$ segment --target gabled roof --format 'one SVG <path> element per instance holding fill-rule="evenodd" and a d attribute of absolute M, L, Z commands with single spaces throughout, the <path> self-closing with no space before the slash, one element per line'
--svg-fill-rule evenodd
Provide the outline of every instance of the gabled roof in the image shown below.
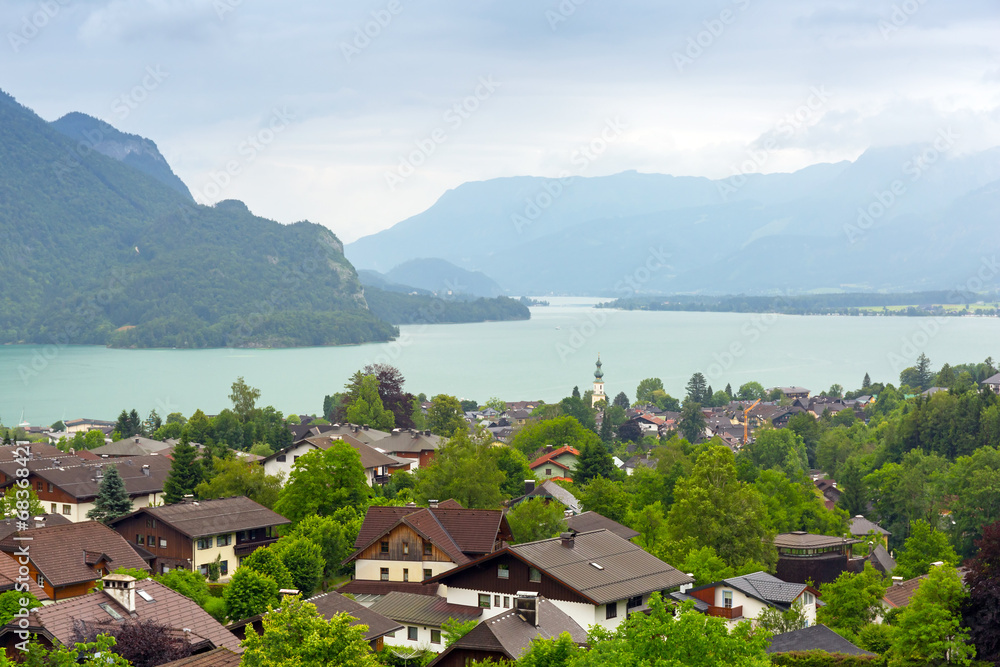
<path fill-rule="evenodd" d="M 359 441 L 370 445 L 374 442 L 381 440 L 389 436 L 387 432 L 351 424 L 342 424 L 322 425 L 310 424 L 310 426 L 316 428 L 316 433 L 307 428 L 303 437 L 308 437 L 312 435 L 347 435 L 352 437 Z"/>
<path fill-rule="evenodd" d="M 395 591 L 421 595 L 436 596 L 440 587 L 436 584 L 427 585 L 423 582 L 403 582 L 355 579 L 343 585 L 337 590 L 345 594 L 372 596 L 385 596 Z"/>
<path fill-rule="evenodd" d="M 112 526 L 118 525 L 127 519 L 144 512 L 187 536 L 193 538 L 289 524 L 291 521 L 250 499 L 243 496 L 234 496 L 227 498 L 181 502 L 169 505 L 141 508 L 112 522 Z"/>
<path fill-rule="evenodd" d="M 48 601 L 49 597 L 44 588 L 39 586 L 33 578 L 21 576 L 19 572 L 19 565 L 16 560 L 5 555 L 0 555 L 0 593 L 12 590 L 16 588 L 27 579 L 28 590 L 40 601 Z"/>
<path fill-rule="evenodd" d="M 305 601 L 315 605 L 319 614 L 328 619 L 339 613 L 345 613 L 357 620 L 350 625 L 364 624 L 369 627 L 365 635 L 366 642 L 403 628 L 403 626 L 373 609 L 369 609 L 348 597 L 335 592 L 317 594 Z"/>
<path fill-rule="evenodd" d="M 371 610 L 389 619 L 403 623 L 440 627 L 447 620 L 456 619 L 462 622 L 481 617 L 483 610 L 478 607 L 449 603 L 446 598 L 401 592 L 391 592 L 371 604 Z"/>
<path fill-rule="evenodd" d="M 839 653 L 848 655 L 871 656 L 876 655 L 858 647 L 826 626 L 821 624 L 811 626 L 793 631 L 775 635 L 771 638 L 767 653 L 780 653 L 796 651 L 808 651 L 817 650 L 832 653 Z"/>
<path fill-rule="evenodd" d="M 113 459 L 100 459 L 96 461 L 83 461 L 82 464 L 70 467 L 66 465 L 55 466 L 54 462 L 48 467 L 33 471 L 34 475 L 56 486 L 79 502 L 93 499 L 97 497 L 104 469 L 109 465 L 117 468 L 123 480 L 127 492 L 131 497 L 162 492 L 164 482 L 170 471 L 171 460 L 165 456 L 151 455 L 124 457 Z M 66 462 L 59 459 L 61 465 Z"/>
<path fill-rule="evenodd" d="M 888 606 L 895 608 L 902 608 L 908 605 L 911 598 L 922 582 L 929 575 L 921 575 L 921 576 L 901 582 L 892 584 L 887 590 L 883 600 Z"/>
<path fill-rule="evenodd" d="M 88 564 L 88 552 L 103 555 L 111 561 L 107 564 L 110 570 L 121 567 L 148 570 L 148 565 L 132 548 L 123 537 L 103 524 L 92 521 L 88 521 L 15 532 L 0 541 L 0 549 L 10 557 L 24 543 L 14 537 L 30 538 L 30 559 L 37 569 L 55 587 L 98 580 L 102 577 Z M 92 564 L 98 562 L 91 557 Z"/>
<path fill-rule="evenodd" d="M 510 610 L 482 622 L 440 654 L 430 665 L 436 665 L 443 661 L 447 655 L 455 651 L 486 652 L 502 654 L 507 658 L 513 660 L 519 658 L 536 638 L 550 639 L 566 632 L 570 634 L 574 642 L 581 645 L 587 642 L 587 633 L 577 622 L 547 599 L 537 596 L 538 625 L 526 621 L 516 610 Z"/>
<path fill-rule="evenodd" d="M 396 461 L 380 451 L 350 436 L 333 436 L 326 434 L 319 436 L 309 437 L 304 440 L 324 451 L 337 442 L 343 442 L 349 445 L 358 452 L 363 468 L 368 469 L 394 465 Z"/>
<path fill-rule="evenodd" d="M 805 584 L 786 582 L 765 572 L 757 572 L 751 574 L 727 579 L 698 587 L 691 590 L 698 591 L 708 588 L 728 587 L 739 591 L 748 596 L 766 603 L 787 607 L 808 588 Z"/>
<path fill-rule="evenodd" d="M 1000 385 L 1000 373 L 998 373 L 984 380 L 981 384 L 988 385 Z"/>
<path fill-rule="evenodd" d="M 236 652 L 241 652 L 238 639 L 192 600 L 153 580 L 147 579 L 135 582 L 135 617 L 139 619 L 149 619 L 178 631 L 189 630 L 192 644 L 207 640 L 216 647 L 222 646 Z M 72 645 L 74 636 L 74 623 L 78 620 L 93 624 L 103 623 L 113 619 L 100 605 L 108 605 L 123 617 L 130 617 L 129 611 L 103 590 L 69 599 L 32 610 L 29 616 L 29 625 L 33 628 L 39 628 L 66 645 Z M 153 599 L 148 601 L 137 593 L 142 589 Z"/>
<path fill-rule="evenodd" d="M 442 583 L 447 585 L 450 578 L 472 567 L 482 565 L 502 555 L 510 554 L 540 571 L 596 605 L 657 591 L 662 591 L 693 582 L 692 578 L 653 556 L 636 545 L 607 530 L 603 529 L 575 534 L 569 546 L 564 546 L 562 537 L 510 546 L 430 578 L 425 583 Z"/>
<path fill-rule="evenodd" d="M 559 448 L 551 452 L 541 456 L 533 462 L 529 464 L 529 468 L 533 469 L 547 463 L 552 463 L 567 470 L 566 466 L 554 460 L 556 458 L 564 454 L 569 454 L 578 457 L 580 456 L 580 452 L 571 446 L 567 445 Z"/>
<path fill-rule="evenodd" d="M 512 500 L 509 504 L 511 508 L 528 499 L 535 498 L 547 498 L 557 500 L 574 513 L 580 513 L 582 506 L 577 498 L 567 489 L 559 485 L 553 480 L 549 479 L 536 486 L 532 491 L 518 498 Z"/>
<path fill-rule="evenodd" d="M 64 516 L 60 514 L 47 513 L 42 515 L 30 518 L 27 523 L 27 528 L 42 528 L 47 526 L 62 525 L 73 523 Z M 17 531 L 18 529 L 18 520 L 11 518 L 0 520 L 0 540 Z"/>
<path fill-rule="evenodd" d="M 404 452 L 409 453 L 417 453 L 425 451 L 435 451 L 440 448 L 443 441 L 442 437 L 432 434 L 428 431 L 404 430 L 395 430 L 385 438 L 379 441 L 376 446 L 380 449 L 388 453 Z"/>
<path fill-rule="evenodd" d="M 887 536 L 892 534 L 877 524 L 867 519 L 861 515 L 856 515 L 850 521 L 850 531 L 852 535 L 859 536 L 865 536 L 870 533 L 874 533 Z"/>
<path fill-rule="evenodd" d="M 868 559 L 876 569 L 890 576 L 896 567 L 896 561 L 892 556 L 885 548 L 882 544 L 876 544 Z"/>
<path fill-rule="evenodd" d="M 240 656 L 227 648 L 223 647 L 218 647 L 209 651 L 163 664 L 159 667 L 238 667 L 240 662 Z"/>
<path fill-rule="evenodd" d="M 608 530 L 624 539 L 629 540 L 639 535 L 639 532 L 597 513 L 592 511 L 587 511 L 575 516 L 567 517 L 565 521 L 569 529 L 579 533 L 602 529 Z"/>
<path fill-rule="evenodd" d="M 160 452 L 171 449 L 170 443 L 150 439 L 139 436 L 123 439 L 89 450 L 99 457 L 136 456 L 142 456 Z"/>

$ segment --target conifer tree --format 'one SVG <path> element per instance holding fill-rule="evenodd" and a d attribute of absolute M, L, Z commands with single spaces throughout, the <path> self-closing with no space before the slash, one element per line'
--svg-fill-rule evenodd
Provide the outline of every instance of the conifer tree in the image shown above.
<path fill-rule="evenodd" d="M 132 511 L 132 503 L 129 497 L 123 480 L 117 468 L 113 465 L 103 467 L 104 476 L 100 484 L 98 496 L 95 502 L 95 507 L 87 513 L 87 517 L 106 524 Z"/>
<path fill-rule="evenodd" d="M 164 483 L 164 503 L 169 504 L 180 502 L 185 495 L 193 494 L 196 486 L 203 481 L 201 461 L 197 460 L 197 451 L 194 446 L 190 445 L 186 436 L 182 435 L 180 442 L 173 448 L 171 469 Z"/>
<path fill-rule="evenodd" d="M 867 389 L 871 386 L 871 382 L 869 374 L 866 371 L 863 381 L 862 385 L 862 389 Z"/>

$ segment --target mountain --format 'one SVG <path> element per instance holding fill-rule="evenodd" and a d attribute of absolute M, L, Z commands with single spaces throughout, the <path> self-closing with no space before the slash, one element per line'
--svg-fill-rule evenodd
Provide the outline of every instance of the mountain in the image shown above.
<path fill-rule="evenodd" d="M 408 285 L 440 295 L 469 295 L 477 297 L 496 297 L 504 292 L 495 281 L 481 272 L 463 269 L 447 261 L 436 258 L 419 258 L 402 263 L 385 274 L 385 279 L 391 283 Z"/>
<path fill-rule="evenodd" d="M 345 259 L 340 241 L 326 228 L 306 221 L 285 225 L 253 215 L 242 202 L 228 201 L 209 207 L 194 205 L 186 188 L 177 187 L 151 141 L 119 133 L 95 120 L 72 115 L 51 125 L 0 91 L 0 313 L 0 343 L 103 344 L 124 347 L 166 347 L 326 345 L 390 340 L 399 331 L 370 312 L 353 266 Z M 88 144 L 79 140 L 96 129 L 102 133 L 102 140 Z"/>
<path fill-rule="evenodd" d="M 790 174 L 756 174 L 722 180 L 629 172 L 604 177 L 559 179 L 518 177 L 468 183 L 446 193 L 428 210 L 347 246 L 347 255 L 359 268 L 383 270 L 417 258 L 436 257 L 494 278 L 506 293 L 613 295 L 683 293 L 773 293 L 777 291 L 905 291 L 952 288 L 976 276 L 981 258 L 1000 249 L 1000 209 L 995 205 L 1000 184 L 1000 149 L 953 156 L 941 142 L 937 146 L 910 146 L 870 149 L 854 161 L 814 165 Z M 996 270 L 984 286 L 998 283 Z"/>

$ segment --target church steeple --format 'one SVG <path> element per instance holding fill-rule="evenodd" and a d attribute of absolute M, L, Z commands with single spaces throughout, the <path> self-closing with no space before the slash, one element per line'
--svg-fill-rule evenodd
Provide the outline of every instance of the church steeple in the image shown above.
<path fill-rule="evenodd" d="M 594 373 L 594 378 L 592 400 L 592 408 L 602 401 L 606 401 L 606 396 L 604 389 L 602 364 L 599 353 L 596 363 L 596 369 Z"/>

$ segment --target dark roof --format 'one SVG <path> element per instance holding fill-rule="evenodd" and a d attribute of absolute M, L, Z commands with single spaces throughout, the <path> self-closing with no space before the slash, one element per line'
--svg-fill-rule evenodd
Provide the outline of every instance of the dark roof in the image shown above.
<path fill-rule="evenodd" d="M 345 613 L 357 620 L 350 625 L 364 624 L 369 627 L 364 638 L 369 641 L 401 629 L 402 625 L 372 609 L 367 608 L 350 598 L 335 592 L 331 592 L 313 596 L 306 601 L 315 605 L 319 614 L 328 619 L 339 613 Z"/>
<path fill-rule="evenodd" d="M 325 434 L 320 436 L 308 437 L 304 441 L 324 451 L 330 448 L 335 442 L 343 442 L 349 445 L 357 451 L 363 468 L 369 469 L 396 464 L 396 461 L 377 449 L 348 435 L 335 435 Z"/>
<path fill-rule="evenodd" d="M 570 634 L 574 642 L 583 645 L 587 640 L 587 633 L 579 624 L 549 600 L 539 596 L 537 600 L 538 625 L 526 621 L 516 610 L 510 610 L 480 623 L 464 636 L 441 653 L 430 665 L 434 665 L 444 660 L 445 656 L 454 651 L 468 651 L 498 653 L 509 659 L 517 659 L 530 645 L 531 641 L 537 638 L 554 638 L 565 632 Z"/>
<path fill-rule="evenodd" d="M 596 604 L 602 604 L 656 591 L 663 591 L 694 581 L 691 577 L 679 571 L 626 540 L 606 529 L 575 534 L 571 546 L 563 546 L 561 537 L 507 547 L 477 560 L 455 568 L 428 579 L 428 583 L 440 581 L 446 585 L 449 578 L 467 568 L 508 553 L 512 554 Z"/>
<path fill-rule="evenodd" d="M 135 609 L 136 618 L 153 620 L 172 629 L 183 631 L 187 628 L 192 645 L 206 640 L 216 647 L 221 646 L 240 652 L 239 640 L 192 600 L 153 580 L 147 579 L 136 582 Z M 67 645 L 73 644 L 74 622 L 79 620 L 94 624 L 108 622 L 112 618 L 100 605 L 105 604 L 116 610 L 122 617 L 129 617 L 129 612 L 104 590 L 88 594 L 31 610 L 29 621 L 31 626 L 43 629 L 54 638 Z M 144 590 L 153 599 L 149 602 L 137 593 Z"/>
<path fill-rule="evenodd" d="M 90 450 L 99 457 L 106 455 L 110 457 L 125 456 L 141 456 L 163 451 L 171 448 L 170 443 L 136 436 L 131 438 L 122 439 Z"/>
<path fill-rule="evenodd" d="M 80 502 L 97 497 L 104 466 L 114 466 L 118 469 L 129 495 L 136 496 L 162 492 L 164 482 L 170 471 L 171 460 L 163 456 L 153 455 L 127 457 L 116 459 L 101 459 L 94 461 L 84 461 L 82 465 L 71 467 L 63 466 L 37 470 L 33 474 L 59 488 Z"/>
<path fill-rule="evenodd" d="M 670 594 L 672 598 L 682 603 L 690 601 L 694 603 L 694 609 L 702 613 L 707 613 L 710 607 L 709 604 L 699 599 L 682 592 L 677 591 Z"/>
<path fill-rule="evenodd" d="M 111 525 L 116 525 L 130 517 L 145 512 L 189 537 L 194 538 L 266 527 L 290 524 L 291 521 L 244 496 L 234 496 L 227 498 L 183 502 L 169 505 L 141 508 L 130 514 L 115 520 Z"/>
<path fill-rule="evenodd" d="M 72 522 L 64 516 L 60 514 L 47 513 L 36 517 L 32 517 L 28 522 L 31 528 L 39 528 L 47 526 L 60 525 L 64 525 Z M 17 520 L 12 518 L 0 520 L 0 540 L 17 531 Z M 41 518 L 41 521 L 36 520 Z"/>
<path fill-rule="evenodd" d="M 453 618 L 463 621 L 479 618 L 482 614 L 482 609 L 478 607 L 449 603 L 445 598 L 402 592 L 392 592 L 371 603 L 370 609 L 390 619 L 405 623 L 439 627 L 446 621 Z"/>
<path fill-rule="evenodd" d="M 385 438 L 377 442 L 376 446 L 383 451 L 389 453 L 399 452 L 416 453 L 423 451 L 433 451 L 439 449 L 443 439 L 426 431 L 395 430 Z"/>
<path fill-rule="evenodd" d="M 868 656 L 876 655 L 858 647 L 823 624 L 818 624 L 809 627 L 776 635 L 771 638 L 770 645 L 767 649 L 767 653 L 780 653 L 796 651 L 809 651 L 814 650 L 851 655 Z"/>
<path fill-rule="evenodd" d="M 30 537 L 30 560 L 54 587 L 99 580 L 102 576 L 88 565 L 87 551 L 105 555 L 109 559 L 108 568 L 113 570 L 121 567 L 148 570 L 148 565 L 132 548 L 123 537 L 103 524 L 92 521 L 87 521 L 16 532 L 0 541 L 0 550 L 12 554 L 22 545 L 22 541 L 15 541 L 15 537 Z"/>
<path fill-rule="evenodd" d="M 796 532 L 775 535 L 774 542 L 775 546 L 779 548 L 823 548 L 841 545 L 859 544 L 861 540 L 843 538 L 835 536 L 819 535 L 798 531 Z"/>
<path fill-rule="evenodd" d="M 787 607 L 808 587 L 804 584 L 786 582 L 765 572 L 757 572 L 751 574 L 726 579 L 692 589 L 696 591 L 721 586 L 731 587 L 751 597 L 766 603 Z"/>
<path fill-rule="evenodd" d="M 1000 385 L 1000 373 L 998 373 L 984 380 L 981 384 L 988 385 Z"/>
<path fill-rule="evenodd" d="M 55 446 L 45 443 L 32 443 L 26 447 L 29 447 L 32 459 L 46 458 L 64 456 L 69 454 L 60 450 Z M 24 450 L 24 446 L 9 445 L 7 446 L 0 446 L 0 462 L 10 462 L 23 457 Z"/>
<path fill-rule="evenodd" d="M 567 517 L 565 521 L 569 529 L 579 533 L 602 529 L 608 530 L 622 538 L 628 540 L 640 535 L 640 533 L 604 516 L 592 511 L 587 511 L 575 516 Z"/>
<path fill-rule="evenodd" d="M 371 580 L 361 580 L 355 579 L 341 586 L 338 591 L 346 594 L 359 595 L 372 595 L 383 596 L 395 591 L 411 593 L 422 595 L 436 596 L 438 591 L 438 584 L 426 585 L 421 582 L 402 582 Z"/>
<path fill-rule="evenodd" d="M 547 480 L 536 486 L 530 493 L 510 501 L 509 506 L 513 507 L 530 498 L 544 498 L 557 500 L 575 513 L 579 513 L 582 507 L 578 499 L 567 489 L 561 486 L 553 480 Z"/>
<path fill-rule="evenodd" d="M 890 576 L 896 567 L 896 562 L 892 556 L 885 548 L 882 544 L 877 544 L 868 558 L 876 569 Z"/>
<path fill-rule="evenodd" d="M 865 536 L 870 533 L 874 533 L 882 535 L 891 535 L 891 533 L 877 524 L 860 515 L 857 515 L 850 520 L 850 531 L 852 535 L 859 536 Z"/>
<path fill-rule="evenodd" d="M 324 425 L 310 424 L 309 426 L 316 428 L 316 432 L 307 431 L 304 435 L 305 438 L 314 435 L 348 435 L 363 443 L 370 445 L 374 442 L 384 439 L 390 435 L 388 432 L 368 428 L 361 426 L 349 424 L 340 424 Z"/>
<path fill-rule="evenodd" d="M 883 599 L 889 606 L 899 608 L 906 607 L 919 586 L 928 575 L 923 575 L 912 579 L 900 582 L 895 582 L 889 586 Z"/>
<path fill-rule="evenodd" d="M 240 656 L 227 648 L 223 647 L 218 647 L 209 651 L 196 655 L 162 664 L 160 667 L 238 667 L 240 662 Z"/>

